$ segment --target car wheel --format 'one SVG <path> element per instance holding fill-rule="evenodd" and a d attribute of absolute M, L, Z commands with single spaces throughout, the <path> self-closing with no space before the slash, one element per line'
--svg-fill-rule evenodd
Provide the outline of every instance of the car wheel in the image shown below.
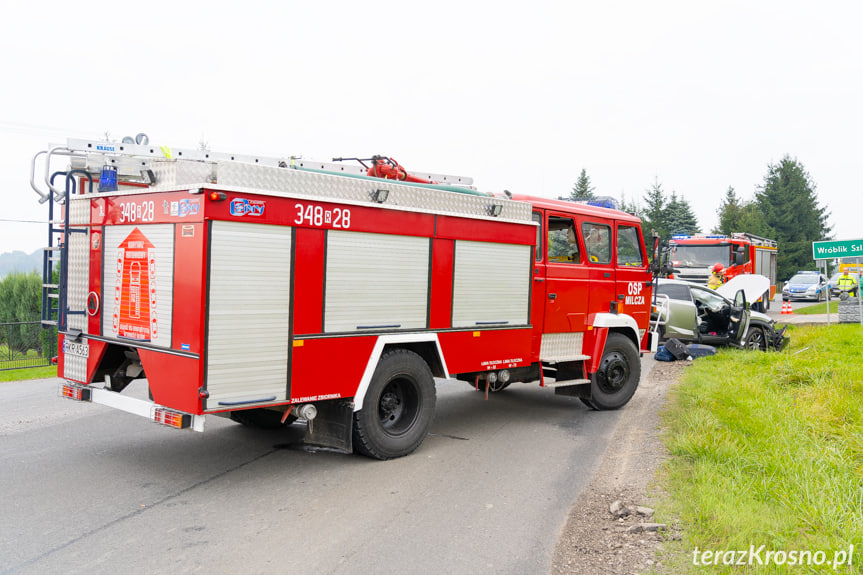
<path fill-rule="evenodd" d="M 764 330 L 760 327 L 751 327 L 745 341 L 744 347 L 749 350 L 758 351 L 767 351 L 767 341 Z"/>

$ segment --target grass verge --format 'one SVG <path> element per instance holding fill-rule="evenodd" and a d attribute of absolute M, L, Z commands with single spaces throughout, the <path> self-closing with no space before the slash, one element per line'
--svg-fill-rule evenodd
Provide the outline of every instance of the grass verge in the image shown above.
<path fill-rule="evenodd" d="M 0 371 L 0 382 L 15 381 L 48 378 L 57 376 L 57 365 L 52 366 L 6 370 Z"/>
<path fill-rule="evenodd" d="M 827 304 L 824 302 L 819 303 L 795 309 L 793 313 L 802 315 L 823 314 L 827 313 Z M 838 313 L 838 301 L 832 300 L 829 305 L 830 307 L 830 313 Z"/>
<path fill-rule="evenodd" d="M 682 525 L 682 539 L 672 545 L 667 559 L 673 573 L 714 573 L 863 572 L 863 379 L 861 372 L 863 329 L 859 325 L 801 326 L 793 331 L 790 347 L 781 353 L 754 353 L 728 349 L 715 356 L 695 360 L 671 395 L 663 417 L 666 429 L 665 440 L 671 455 L 660 483 L 669 496 L 658 509 L 666 521 L 673 517 Z M 852 546 L 856 549 L 852 565 L 831 565 Z M 730 557 L 728 551 L 751 551 L 743 558 L 755 564 L 728 565 L 729 559 L 740 560 L 740 554 Z M 710 555 L 711 566 L 705 566 L 703 551 L 722 551 L 720 559 Z M 760 566 L 767 552 L 773 551 L 773 560 Z M 751 552 L 763 547 L 754 559 Z"/>

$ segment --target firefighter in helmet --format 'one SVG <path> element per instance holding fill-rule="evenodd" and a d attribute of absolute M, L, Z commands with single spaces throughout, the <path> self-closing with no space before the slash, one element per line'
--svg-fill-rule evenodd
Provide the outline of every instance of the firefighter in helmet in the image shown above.
<path fill-rule="evenodd" d="M 856 284 L 855 277 L 845 270 L 843 274 L 838 278 L 837 282 L 837 286 L 841 289 L 847 289 L 849 297 L 854 297 L 856 294 Z"/>
<path fill-rule="evenodd" d="M 711 274 L 708 280 L 708 285 L 711 289 L 715 289 L 724 284 L 724 279 L 722 275 L 724 268 L 721 263 L 715 263 L 711 268 Z"/>

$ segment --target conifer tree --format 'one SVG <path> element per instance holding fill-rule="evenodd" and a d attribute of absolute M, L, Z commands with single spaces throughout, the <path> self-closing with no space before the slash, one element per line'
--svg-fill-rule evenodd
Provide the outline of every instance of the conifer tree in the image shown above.
<path fill-rule="evenodd" d="M 587 174 L 585 169 L 582 169 L 580 175 L 573 188 L 570 194 L 570 199 L 577 200 L 591 200 L 596 198 L 594 192 L 595 188 L 592 185 L 589 177 Z"/>
<path fill-rule="evenodd" d="M 676 192 L 672 192 L 671 198 L 667 205 L 665 219 L 668 232 L 672 235 L 677 234 L 691 234 L 700 233 L 700 227 L 696 218 L 688 201 L 682 198 L 678 198 Z"/>
<path fill-rule="evenodd" d="M 829 239 L 831 228 L 827 223 L 828 213 L 824 207 L 819 206 L 815 190 L 816 186 L 802 164 L 786 155 L 778 164 L 770 164 L 762 185 L 758 187 L 755 196 L 755 205 L 767 224 L 773 231 L 774 237 L 778 243 L 778 279 L 786 280 L 799 270 L 816 268 L 812 253 L 812 242 Z"/>

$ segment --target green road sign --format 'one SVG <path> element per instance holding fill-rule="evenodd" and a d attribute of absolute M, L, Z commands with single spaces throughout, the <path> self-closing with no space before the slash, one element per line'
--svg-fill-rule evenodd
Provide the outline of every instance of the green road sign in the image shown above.
<path fill-rule="evenodd" d="M 821 241 L 813 242 L 813 255 L 814 259 L 829 259 L 843 257 L 863 257 L 863 239 L 855 240 L 833 241 Z"/>

